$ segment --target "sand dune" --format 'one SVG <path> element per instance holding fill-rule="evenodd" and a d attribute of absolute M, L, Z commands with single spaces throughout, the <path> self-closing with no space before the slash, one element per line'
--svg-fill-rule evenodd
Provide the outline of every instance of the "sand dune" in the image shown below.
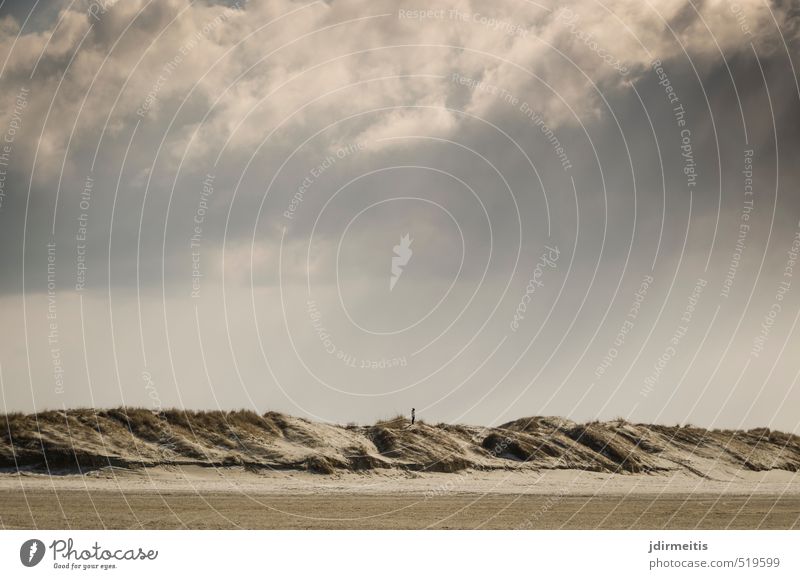
<path fill-rule="evenodd" d="M 634 424 L 620 420 L 579 424 L 564 419 L 548 417 L 523 418 L 495 428 L 458 425 L 418 423 L 412 426 L 402 417 L 368 426 L 337 426 L 269 412 L 261 416 L 249 411 L 186 412 L 177 410 L 158 412 L 141 409 L 50 411 L 33 415 L 13 414 L 0 417 L 0 468 L 16 470 L 49 470 L 86 471 L 105 467 L 236 466 L 254 470 L 299 470 L 325 474 L 394 470 L 417 472 L 450 473 L 466 470 L 544 470 L 567 469 L 605 473 L 672 473 L 704 478 L 717 470 L 765 471 L 774 470 L 797 472 L 800 466 L 800 436 L 763 429 L 745 431 L 707 430 L 701 428 Z"/>

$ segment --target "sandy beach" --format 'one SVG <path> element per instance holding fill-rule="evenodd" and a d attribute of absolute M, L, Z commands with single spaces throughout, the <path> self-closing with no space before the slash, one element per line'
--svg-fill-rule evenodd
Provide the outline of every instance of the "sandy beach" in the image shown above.
<path fill-rule="evenodd" d="M 85 475 L 71 474 L 7 473 L 0 475 L 0 522 L 3 528 L 83 528 L 168 529 L 172 528 L 277 529 L 562 529 L 696 528 L 713 529 L 739 528 L 800 529 L 800 475 L 783 471 L 756 473 L 721 471 L 706 479 L 679 474 L 629 475 L 566 470 L 531 472 L 386 473 L 319 475 L 303 472 L 276 472 L 254 473 L 240 468 L 160 467 L 144 469 L 103 468 Z"/>

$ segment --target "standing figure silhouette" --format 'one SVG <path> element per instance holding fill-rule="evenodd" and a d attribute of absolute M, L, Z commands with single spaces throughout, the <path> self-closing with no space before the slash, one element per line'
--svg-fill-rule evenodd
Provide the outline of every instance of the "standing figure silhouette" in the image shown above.
<path fill-rule="evenodd" d="M 415 422 L 415 408 L 412 408 L 411 415 L 411 424 L 413 425 Z"/>

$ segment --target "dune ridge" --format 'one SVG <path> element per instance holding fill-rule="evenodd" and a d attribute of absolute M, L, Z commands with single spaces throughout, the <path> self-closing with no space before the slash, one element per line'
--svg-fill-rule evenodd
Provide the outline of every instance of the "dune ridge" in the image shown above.
<path fill-rule="evenodd" d="M 83 409 L 0 416 L 0 468 L 14 470 L 62 470 L 84 472 L 110 466 L 133 468 L 164 466 L 237 466 L 252 469 L 293 469 L 325 474 L 393 469 L 434 472 L 456 472 L 466 470 L 574 469 L 597 472 L 646 473 L 682 471 L 702 478 L 719 468 L 752 471 L 783 470 L 793 472 L 800 470 L 800 437 L 764 428 L 745 431 L 711 430 L 690 426 L 667 426 L 629 423 L 623 420 L 580 424 L 558 417 L 523 418 L 492 428 L 462 425 L 411 423 L 402 416 L 367 426 L 326 424 L 273 412 L 262 415 L 249 411 L 154 411 L 136 408 L 99 410 Z"/>

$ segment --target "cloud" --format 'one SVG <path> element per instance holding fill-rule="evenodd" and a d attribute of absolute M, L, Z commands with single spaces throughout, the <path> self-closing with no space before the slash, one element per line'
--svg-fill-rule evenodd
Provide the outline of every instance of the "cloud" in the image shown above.
<path fill-rule="evenodd" d="M 558 395 L 558 384 L 588 383 L 642 274 L 653 273 L 665 304 L 661 318 L 655 305 L 638 328 L 656 327 L 628 381 L 643 380 L 674 329 L 662 320 L 680 318 L 687 290 L 703 275 L 714 288 L 726 273 L 741 214 L 743 150 L 753 148 L 759 195 L 732 309 L 712 336 L 720 341 L 736 329 L 737 313 L 745 317 L 735 348 L 746 354 L 762 313 L 745 304 L 770 304 L 796 225 L 797 200 L 784 194 L 799 182 L 796 164 L 798 91 L 790 57 L 798 41 L 797 11 L 791 2 L 722 1 L 487 3 L 455 0 L 427 8 L 388 2 L 352 2 L 128 0 L 121 2 L 54 2 L 28 16 L 28 3 L 5 3 L 0 10 L 0 140 L 12 129 L 0 204 L 0 309 L 10 314 L 17 337 L 28 331 L 20 317 L 23 282 L 31 336 L 47 361 L 48 243 L 55 243 L 57 290 L 63 341 L 78 337 L 80 300 L 94 313 L 87 340 L 103 379 L 121 381 L 121 392 L 139 394 L 140 350 L 151 349 L 148 368 L 180 394 L 180 383 L 207 380 L 197 363 L 197 328 L 212 334 L 211 379 L 232 384 L 270 382 L 256 396 L 261 403 L 281 395 L 282 380 L 307 385 L 291 394 L 318 415 L 323 404 L 348 407 L 307 373 L 283 330 L 297 330 L 297 350 L 316 371 L 362 395 L 381 393 L 400 405 L 409 402 L 396 389 L 440 368 L 425 403 L 447 398 L 442 415 L 465 412 L 499 380 L 503 383 L 475 420 L 491 421 L 521 392 L 530 407 L 556 398 L 559 412 L 570 413 L 583 397 L 575 388 Z M 352 374 L 336 359 L 322 354 L 305 312 L 310 277 L 313 296 L 340 348 L 372 358 L 386 352 L 410 354 L 431 340 L 418 374 L 385 379 Z M 528 340 L 541 328 L 545 344 L 532 353 L 514 339 L 495 352 L 544 244 L 558 244 L 565 259 L 540 293 L 542 304 L 521 335 Z M 451 295 L 416 331 L 385 341 L 356 331 L 341 305 L 358 321 L 390 328 L 433 307 L 457 276 Z M 414 255 L 390 299 L 386 295 L 392 247 L 407 232 L 414 238 Z M 108 351 L 113 307 L 126 345 L 118 379 Z M 64 353 L 81 403 L 86 403 L 81 350 L 71 343 Z M 18 338 L 6 339 L 0 351 L 3 364 L 23 359 Z M 687 180 L 684 130 L 689 130 L 697 184 Z M 614 392 L 609 382 L 584 399 L 602 405 Z M 264 352 L 278 354 L 274 369 L 264 365 L 257 329 L 265 336 Z M 167 341 L 178 341 L 184 366 L 169 359 Z M 540 369 L 553 386 L 525 390 Z M 246 405 L 251 391 L 237 391 L 225 403 Z M 650 419 L 659 413 L 655 395 L 641 406 Z M 27 381 L 22 362 L 6 370 L 13 379 Z M 85 264 L 86 287 L 77 290 L 78 264 Z M 693 400 L 683 396 L 673 415 L 690 410 Z M 190 389 L 186 396 L 207 405 L 211 399 Z M 686 108 L 685 126 L 676 117 L 676 101 Z M 661 61 L 667 82 L 657 77 L 652 61 Z M 700 322 L 686 345 L 699 346 Z M 752 301 L 747 284 L 760 272 Z M 26 105 L 14 112 L 21 90 Z"/>
<path fill-rule="evenodd" d="M 268 131 L 290 118 L 287 128 L 319 125 L 320 121 L 371 108 L 446 102 L 456 88 L 448 83 L 387 81 L 364 84 L 364 80 L 409 75 L 447 78 L 454 70 L 535 100 L 554 122 L 579 122 L 566 110 L 561 98 L 581 117 L 602 104 L 598 95 L 587 89 L 587 77 L 599 87 L 618 88 L 648 69 L 651 59 L 667 60 L 689 54 L 696 66 L 707 66 L 719 60 L 719 51 L 730 56 L 749 47 L 729 2 L 702 2 L 694 8 L 678 0 L 650 6 L 645 3 L 611 2 L 599 7 L 587 2 L 568 3 L 549 10 L 531 6 L 519 12 L 500 5 L 487 15 L 468 2 L 444 3 L 440 19 L 401 18 L 393 3 L 371 3 L 368 13 L 354 3 L 249 2 L 240 9 L 182 0 L 152 3 L 143 0 L 113 4 L 99 16 L 91 16 L 86 2 L 63 6 L 49 29 L 15 35 L 16 20 L 6 15 L 0 50 L 9 55 L 2 98 L 7 101 L 22 82 L 31 85 L 33 117 L 46 120 L 42 140 L 37 162 L 36 172 L 42 180 L 56 178 L 62 161 L 79 162 L 66 147 L 82 140 L 96 141 L 109 126 L 115 134 L 127 134 L 137 122 L 169 125 L 173 155 L 180 155 L 197 128 L 192 154 L 207 163 L 216 152 L 201 145 L 212 138 L 239 152 L 257 146 Z M 737 4 L 753 37 L 772 51 L 777 43 L 768 10 L 756 0 Z M 464 108 L 489 113 L 486 95 L 477 92 Z M 172 118 L 190 92 L 199 110 Z M 602 59 L 610 54 L 633 72 L 627 79 Z M 554 93 L 522 70 L 530 71 L 558 92 Z M 31 145 L 26 151 L 28 162 L 37 150 Z M 790 9 L 775 7 L 779 19 Z M 388 121 L 379 117 L 371 120 L 377 126 Z M 144 107 L 144 118 L 134 113 Z"/>

